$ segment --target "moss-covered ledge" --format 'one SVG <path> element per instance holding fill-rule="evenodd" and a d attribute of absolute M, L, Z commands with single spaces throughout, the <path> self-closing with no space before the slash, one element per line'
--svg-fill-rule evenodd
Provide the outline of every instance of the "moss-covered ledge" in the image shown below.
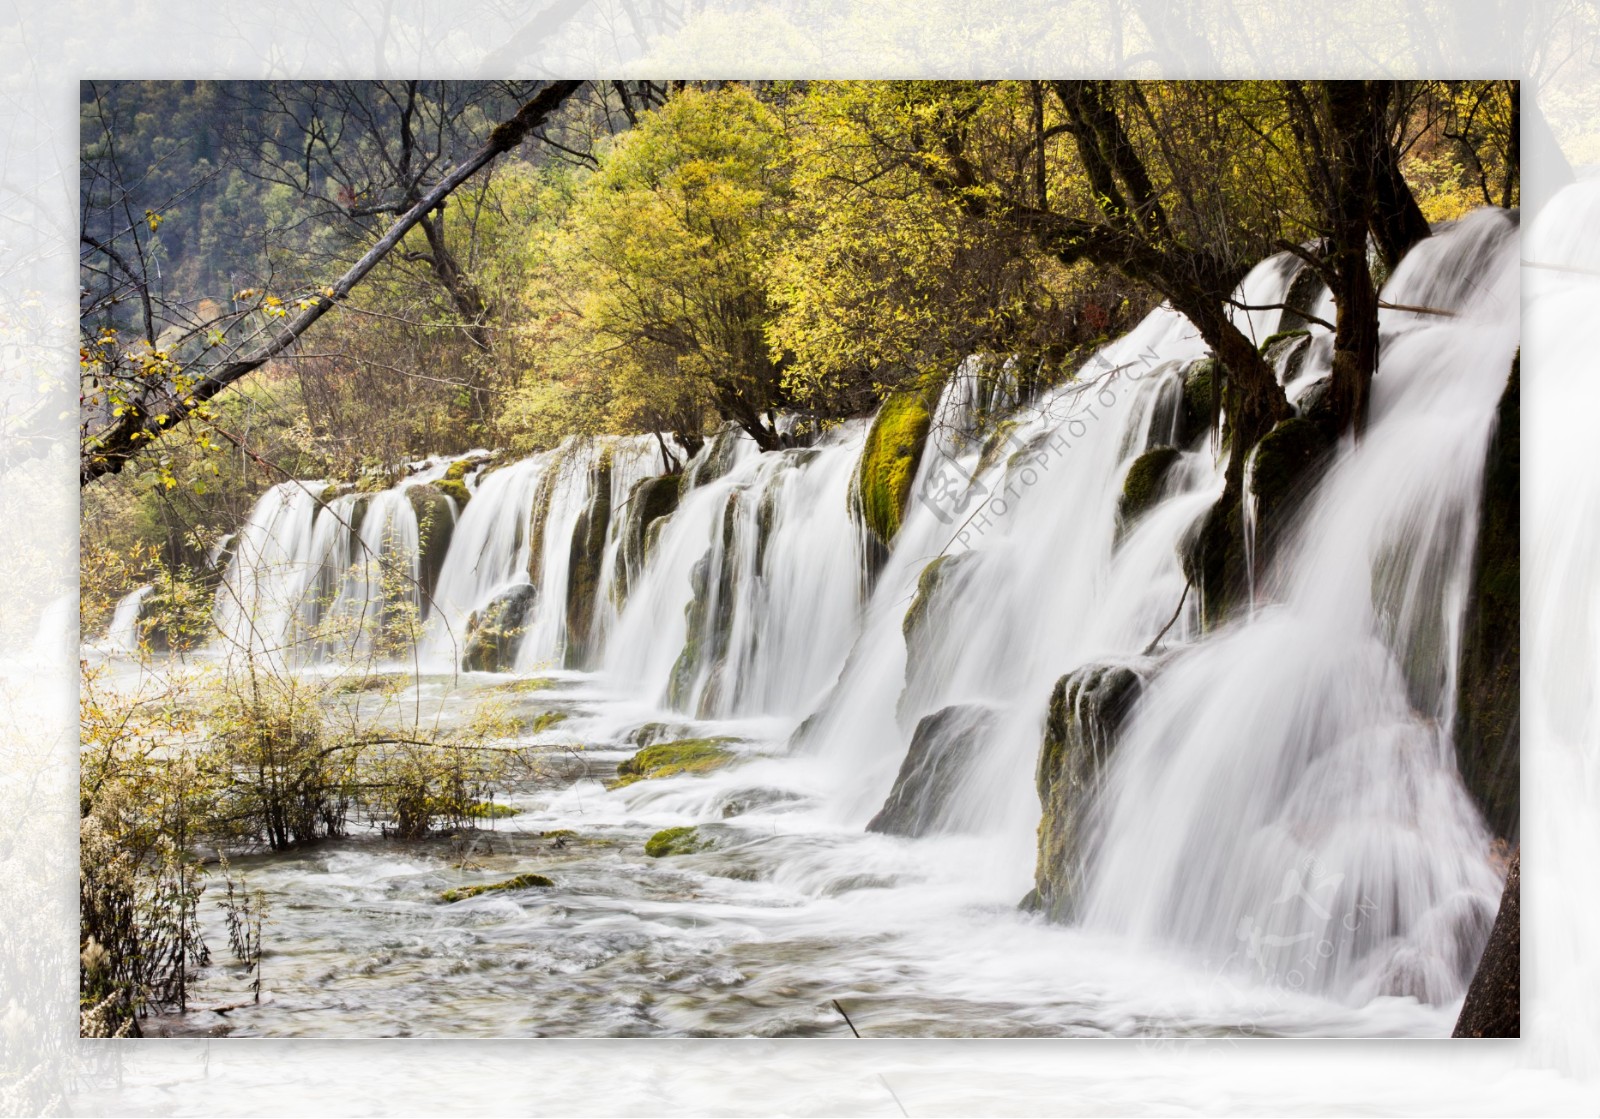
<path fill-rule="evenodd" d="M 932 423 L 932 415 L 924 394 L 913 391 L 897 391 L 886 398 L 872 424 L 862 454 L 858 475 L 861 513 L 866 526 L 884 547 L 890 545 L 901 526 Z"/>

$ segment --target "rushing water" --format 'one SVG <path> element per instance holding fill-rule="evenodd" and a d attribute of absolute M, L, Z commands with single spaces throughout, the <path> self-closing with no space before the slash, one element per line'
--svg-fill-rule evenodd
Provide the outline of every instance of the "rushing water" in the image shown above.
<path fill-rule="evenodd" d="M 263 1004 L 222 1017 L 197 1011 L 173 1028 L 270 1034 L 799 1034 L 844 1032 L 837 999 L 864 1034 L 1447 1034 L 1499 897 L 1488 837 L 1455 773 L 1448 727 L 1485 448 L 1518 336 L 1515 221 L 1481 212 L 1415 249 L 1384 290 L 1388 301 L 1450 314 L 1385 310 L 1383 355 L 1365 438 L 1346 442 L 1259 573 L 1252 511 L 1250 604 L 1205 633 L 1178 554 L 1224 486 L 1227 452 L 1214 435 L 1185 439 L 1154 508 L 1123 526 L 1117 504 L 1131 462 L 1177 433 L 1185 372 L 1206 350 L 1186 320 L 1161 308 L 1060 387 L 1020 400 L 1015 369 L 969 360 L 947 382 L 901 530 L 884 556 L 851 511 L 866 423 L 844 423 L 804 446 L 764 453 L 734 430 L 717 435 L 686 466 L 672 513 L 644 527 L 634 515 L 668 462 L 653 438 L 580 441 L 475 474 L 443 555 L 430 555 L 414 491 L 444 473 L 434 462 L 377 495 L 333 494 L 318 482 L 269 490 L 240 532 L 216 607 L 221 649 L 251 649 L 302 667 L 389 659 L 421 672 L 403 696 L 409 712 L 449 725 L 492 699 L 568 716 L 540 739 L 541 774 L 504 795 L 521 813 L 474 835 L 408 845 L 363 836 L 297 854 L 235 861 L 273 899 Z M 1093 805 L 1078 922 L 1059 926 L 1017 909 L 1033 883 L 1040 804 L 1034 780 L 1048 697 L 1057 678 L 1089 662 L 1137 663 L 1147 677 Z M 928 834 L 913 839 L 865 830 L 890 795 L 918 727 L 949 707 L 977 746 L 962 756 L 954 794 L 918 806 Z M 744 764 L 608 790 L 604 782 L 650 722 L 675 735 L 731 735 Z M 546 691 L 505 691 L 506 674 L 456 672 L 474 629 L 510 594 L 531 605 L 509 671 L 554 681 Z M 556 886 L 441 905 L 440 890 L 534 869 Z M 695 823 L 716 849 L 651 860 L 642 845 L 657 829 Z M 1250 273 L 1241 303 L 1285 302 L 1296 270 L 1277 257 Z M 1315 326 L 1297 368 L 1282 368 L 1293 400 L 1327 374 L 1327 335 Z M 245 979 L 221 964 L 203 980 L 200 1001 L 233 1002 Z M 396 612 L 417 619 L 415 647 L 385 646 Z M 1257 311 L 1239 320 L 1259 340 L 1294 321 Z M 438 561 L 432 595 L 410 591 Z"/>

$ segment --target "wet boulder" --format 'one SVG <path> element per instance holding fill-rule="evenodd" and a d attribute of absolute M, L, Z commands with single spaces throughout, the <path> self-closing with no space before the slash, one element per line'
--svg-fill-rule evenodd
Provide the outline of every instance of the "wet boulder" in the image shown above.
<path fill-rule="evenodd" d="M 462 658 L 462 669 L 466 671 L 511 671 L 514 667 L 517 653 L 537 600 L 537 589 L 530 584 L 518 584 L 503 592 L 469 617 L 466 627 L 466 640 Z"/>
<path fill-rule="evenodd" d="M 996 723 L 996 711 L 982 704 L 951 705 L 920 720 L 892 789 L 882 808 L 867 825 L 866 831 L 912 837 L 954 830 L 956 803 L 976 757 L 980 754 Z"/>
<path fill-rule="evenodd" d="M 1496 430 L 1488 452 L 1475 557 L 1462 635 L 1454 736 L 1458 768 L 1467 787 L 1495 835 L 1515 843 L 1520 831 L 1520 419 L 1518 358 L 1499 405 Z"/>
<path fill-rule="evenodd" d="M 1036 778 L 1042 808 L 1034 889 L 1024 900 L 1023 908 L 1041 912 L 1051 921 L 1065 922 L 1073 919 L 1081 890 L 1089 811 L 1123 724 L 1144 686 L 1140 671 L 1130 664 L 1092 663 L 1059 678 L 1052 692 Z"/>
<path fill-rule="evenodd" d="M 1192 363 L 1184 374 L 1183 383 L 1181 420 L 1178 439 L 1182 446 L 1192 446 L 1217 427 L 1220 422 L 1224 379 L 1220 365 L 1215 358 L 1208 357 Z"/>
<path fill-rule="evenodd" d="M 1179 460 L 1181 452 L 1170 446 L 1163 446 L 1147 451 L 1134 460 L 1125 476 L 1118 508 L 1118 527 L 1119 535 L 1162 497 L 1167 478 L 1172 468 Z"/>

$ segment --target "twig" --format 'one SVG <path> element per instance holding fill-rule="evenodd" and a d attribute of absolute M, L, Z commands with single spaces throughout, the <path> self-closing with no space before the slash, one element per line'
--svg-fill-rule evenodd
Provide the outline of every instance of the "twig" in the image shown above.
<path fill-rule="evenodd" d="M 858 1038 L 862 1036 L 856 1028 L 849 1016 L 837 999 L 832 999 L 832 1004 L 841 1015 L 851 1030 L 853 1035 Z"/>
<path fill-rule="evenodd" d="M 1176 622 L 1180 616 L 1189 591 L 1192 584 L 1192 580 L 1186 582 L 1182 595 L 1173 615 L 1144 650 L 1141 655 L 1148 656 L 1154 652 L 1160 641 Z"/>

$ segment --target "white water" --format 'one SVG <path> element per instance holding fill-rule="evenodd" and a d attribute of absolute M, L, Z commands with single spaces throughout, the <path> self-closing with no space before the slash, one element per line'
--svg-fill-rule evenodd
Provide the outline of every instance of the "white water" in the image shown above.
<path fill-rule="evenodd" d="M 593 616 L 580 622 L 600 649 L 597 673 L 562 673 L 560 746 L 599 750 L 599 774 L 628 752 L 627 734 L 648 720 L 745 739 L 747 765 L 608 791 L 585 776 L 523 794 L 512 834 L 572 827 L 600 848 L 534 856 L 559 879 L 552 898 L 489 897 L 441 909 L 431 902 L 454 860 L 358 846 L 257 871 L 285 893 L 333 891 L 333 905 L 392 914 L 410 933 L 335 931 L 328 918 L 284 916 L 283 938 L 342 939 L 345 955 L 425 951 L 406 979 L 322 1019 L 311 1013 L 317 963 L 283 961 L 285 987 L 304 982 L 307 1002 L 274 1018 L 268 1032 L 363 1032 L 363 1007 L 425 1031 L 811 1032 L 828 1011 L 772 1009 L 772 999 L 852 996 L 879 1032 L 1139 1032 L 1446 1033 L 1500 893 L 1485 834 L 1455 776 L 1447 727 L 1484 446 L 1517 339 L 1515 245 L 1501 218 L 1484 213 L 1418 248 L 1387 287 L 1390 301 L 1454 309 L 1451 319 L 1390 312 L 1367 438 L 1344 447 L 1251 595 L 1255 610 L 1202 637 L 1199 595 L 1186 593 L 1177 548 L 1221 491 L 1226 459 L 1204 438 L 1182 453 L 1157 506 L 1119 534 L 1115 513 L 1126 469 L 1147 446 L 1170 441 L 1183 370 L 1205 350 L 1191 326 L 1164 308 L 1108 347 L 1072 382 L 1018 408 L 997 445 L 976 420 L 996 399 L 971 361 L 950 379 L 899 537 L 873 576 L 849 497 L 866 427 L 846 423 L 810 448 L 761 454 L 745 436 L 721 434 L 687 468 L 680 498 L 619 606 L 614 574 L 631 490 L 662 467 L 650 440 L 611 441 L 610 509 Z M 455 527 L 421 643 L 425 667 L 453 672 L 471 615 L 516 584 L 536 581 L 537 603 L 514 665 L 520 674 L 559 669 L 567 646 L 573 531 L 590 505 L 604 443 L 578 441 L 487 473 Z M 416 563 L 415 519 L 404 497 L 376 496 L 356 539 L 310 497 L 319 485 L 271 490 L 243 529 L 217 610 L 227 640 L 270 651 L 305 640 L 309 586 L 337 575 L 332 615 L 370 616 L 384 595 L 351 547 Z M 1090 661 L 1136 661 L 1158 634 L 1169 653 L 1126 725 L 1096 809 L 1081 927 L 1050 926 L 1015 910 L 1033 880 L 1039 802 L 1034 779 L 1047 699 L 1057 678 Z M 918 719 L 955 703 L 999 711 L 937 835 L 914 841 L 862 833 L 889 793 Z M 489 988 L 448 998 L 421 959 L 470 958 L 462 937 L 492 939 Z M 649 861 L 638 848 L 655 828 L 708 825 L 728 846 L 707 854 Z M 909 659 L 902 627 L 925 566 L 944 555 L 941 583 Z M 493 993 L 523 975 L 550 1010 L 544 1025 L 509 1019 Z M 1273 259 L 1241 285 L 1243 303 L 1280 303 L 1291 276 Z M 665 969 L 672 997 L 630 1003 L 639 967 Z M 692 640 L 687 616 L 700 586 L 699 612 L 723 620 L 714 639 Z M 1326 375 L 1326 351 L 1312 347 L 1291 393 Z M 1253 311 L 1240 324 L 1264 338 L 1278 319 Z M 738 999 L 692 994 L 744 985 Z"/>

